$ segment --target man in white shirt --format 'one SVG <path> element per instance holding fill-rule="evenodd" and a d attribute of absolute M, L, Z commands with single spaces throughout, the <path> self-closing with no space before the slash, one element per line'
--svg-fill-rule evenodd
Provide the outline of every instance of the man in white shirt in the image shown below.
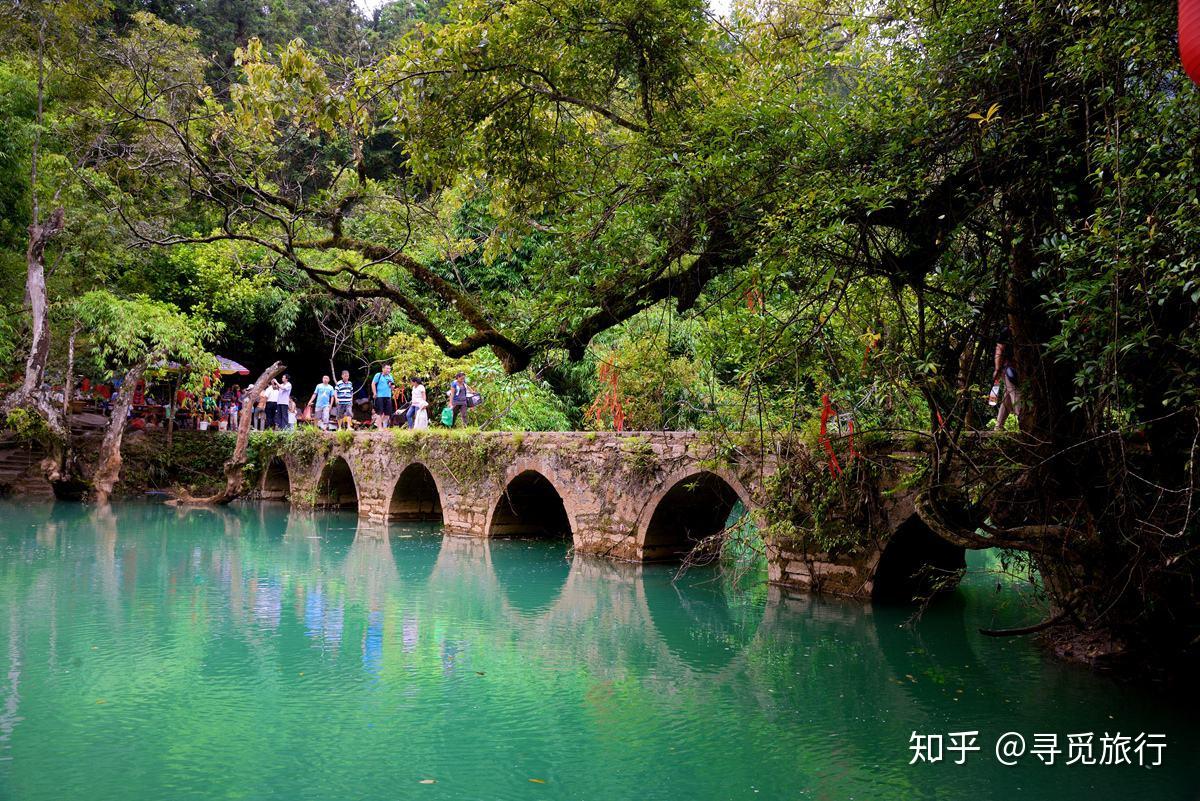
<path fill-rule="evenodd" d="M 278 415 L 278 405 L 277 401 L 279 392 L 277 380 L 273 379 L 264 392 L 266 402 L 264 410 L 265 414 L 265 427 L 268 429 L 273 429 L 277 427 Z"/>
<path fill-rule="evenodd" d="M 284 374 L 277 388 L 277 395 L 276 399 L 278 420 L 277 427 L 284 430 L 290 430 L 292 426 L 289 419 L 289 414 L 292 386 L 288 374 Z"/>

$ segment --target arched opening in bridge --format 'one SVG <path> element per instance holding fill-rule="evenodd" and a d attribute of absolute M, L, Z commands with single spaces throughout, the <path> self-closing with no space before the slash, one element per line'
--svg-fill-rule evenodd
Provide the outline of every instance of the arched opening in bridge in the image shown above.
<path fill-rule="evenodd" d="M 913 515 L 899 526 L 889 539 L 879 559 L 872 584 L 872 599 L 876 601 L 906 603 L 955 588 L 965 566 L 965 552 L 963 548 L 951 544 L 936 535 L 917 515 Z"/>
<path fill-rule="evenodd" d="M 414 463 L 406 467 L 397 480 L 391 496 L 388 515 L 389 521 L 426 521 L 443 522 L 443 513 L 438 488 L 429 469 L 420 463 Z"/>
<path fill-rule="evenodd" d="M 358 506 L 358 496 L 353 474 L 346 460 L 339 456 L 325 466 L 318 481 L 315 505 L 319 507 L 346 510 L 356 510 Z"/>
<path fill-rule="evenodd" d="M 263 476 L 260 491 L 260 497 L 265 500 L 283 501 L 288 499 L 290 495 L 290 478 L 287 467 L 282 458 L 276 456 L 271 459 Z"/>
<path fill-rule="evenodd" d="M 568 540 L 573 536 L 563 500 L 551 482 L 537 471 L 527 470 L 514 477 L 498 501 L 492 517 L 489 535 L 495 537 L 512 537 Z"/>
<path fill-rule="evenodd" d="M 644 561 L 678 560 L 687 555 L 698 542 L 724 531 L 729 524 L 730 515 L 739 499 L 739 494 L 726 480 L 711 472 L 703 471 L 682 479 L 672 486 L 657 504 L 649 521 L 642 543 L 642 557 Z"/>

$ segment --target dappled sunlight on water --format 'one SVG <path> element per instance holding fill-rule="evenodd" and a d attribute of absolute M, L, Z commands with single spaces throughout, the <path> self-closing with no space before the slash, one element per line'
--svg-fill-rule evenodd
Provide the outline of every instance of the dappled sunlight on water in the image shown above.
<path fill-rule="evenodd" d="M 1048 660 L 1029 641 L 982 638 L 977 627 L 1023 623 L 1021 607 L 981 577 L 907 626 L 909 610 L 787 595 L 754 577 L 736 582 L 713 571 L 692 571 L 676 582 L 673 570 L 568 555 L 565 543 L 444 538 L 432 524 L 367 525 L 347 514 L 290 512 L 284 505 L 263 504 L 216 510 L 129 505 L 105 513 L 78 506 L 2 507 L 6 525 L 0 537 L 0 798 L 21 799 L 359 799 L 428 797 L 500 799 L 953 798 L 1196 798 L 1196 726 L 1178 704 Z M 908 766 L 910 733 L 959 731 L 1004 732 L 1160 731 L 1169 736 L 1162 768 L 998 765 L 986 749 L 967 765 Z"/>

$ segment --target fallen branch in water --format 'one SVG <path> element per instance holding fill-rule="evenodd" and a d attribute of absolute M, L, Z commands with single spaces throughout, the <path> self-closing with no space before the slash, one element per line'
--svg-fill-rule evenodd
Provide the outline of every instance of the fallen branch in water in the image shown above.
<path fill-rule="evenodd" d="M 1024 627 L 1008 629 L 994 629 L 980 628 L 979 632 L 984 635 L 994 637 L 1018 636 L 1036 633 L 1050 628 L 1063 622 L 1068 615 L 1068 610 L 1064 611 L 1039 623 Z"/>

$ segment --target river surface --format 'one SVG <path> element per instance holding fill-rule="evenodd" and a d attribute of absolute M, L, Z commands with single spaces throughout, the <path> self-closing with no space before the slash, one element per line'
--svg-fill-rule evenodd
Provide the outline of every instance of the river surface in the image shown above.
<path fill-rule="evenodd" d="M 0 800 L 189 799 L 681 799 L 1188 799 L 1200 798 L 1200 743 L 1194 708 L 1163 693 L 1133 688 L 1048 659 L 1026 640 L 983 638 L 976 628 L 1030 622 L 1014 588 L 980 574 L 910 627 L 907 610 L 785 595 L 754 580 L 736 582 L 711 571 L 694 571 L 673 584 L 673 570 L 567 556 L 563 544 L 442 538 L 431 525 L 360 527 L 352 515 L 291 513 L 282 505 L 182 511 L 162 506 L 126 505 L 105 513 L 79 506 L 31 507 L 4 504 L 0 517 Z M 996 762 L 994 740 L 1008 730 L 1025 735 L 1083 733 L 1108 733 L 1166 735 L 1160 767 L 1043 764 L 1028 755 L 1011 768 Z M 981 751 L 910 767 L 910 735 L 978 729 Z"/>

